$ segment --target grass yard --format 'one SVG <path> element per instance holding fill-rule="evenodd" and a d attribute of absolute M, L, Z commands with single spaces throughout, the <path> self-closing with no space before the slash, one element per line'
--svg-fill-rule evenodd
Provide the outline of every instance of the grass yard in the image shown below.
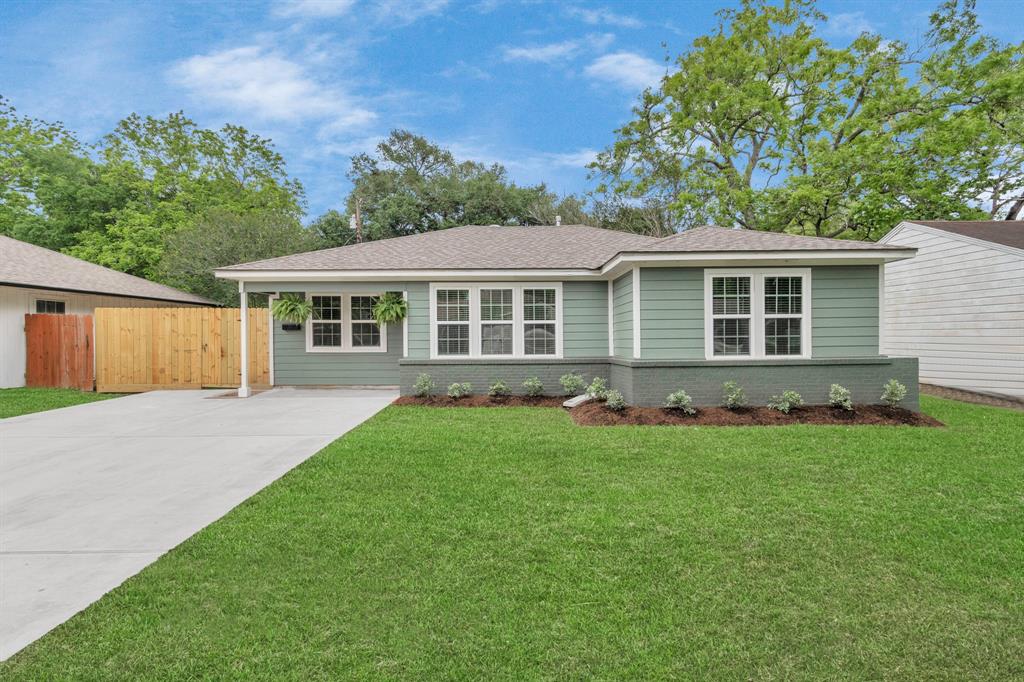
<path fill-rule="evenodd" d="M 73 389 L 45 388 L 10 388 L 0 390 L 0 419 L 65 407 L 117 397 L 121 394 L 104 394 L 92 392 L 86 392 Z"/>
<path fill-rule="evenodd" d="M 924 408 L 947 428 L 786 426 L 765 428 L 575 427 L 561 410 L 529 408 L 491 409 L 392 407 L 344 437 L 0 668 L 6 680 L 236 678 L 289 679 L 387 678 L 432 679 L 1011 679 L 1024 676 L 1024 413 L 925 397 Z"/>

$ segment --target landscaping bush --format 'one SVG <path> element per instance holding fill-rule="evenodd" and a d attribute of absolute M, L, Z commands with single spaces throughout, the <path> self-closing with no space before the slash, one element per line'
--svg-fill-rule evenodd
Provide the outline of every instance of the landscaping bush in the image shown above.
<path fill-rule="evenodd" d="M 853 411 L 851 392 L 843 386 L 836 384 L 832 384 L 829 391 L 828 398 L 828 404 L 833 407 L 842 409 L 848 411 Z"/>
<path fill-rule="evenodd" d="M 472 385 L 469 383 L 452 383 L 448 388 L 447 393 L 448 397 L 455 399 L 459 399 L 472 394 Z"/>
<path fill-rule="evenodd" d="M 897 407 L 901 401 L 905 399 L 907 394 L 907 387 L 893 377 L 884 385 L 881 400 L 891 408 Z"/>
<path fill-rule="evenodd" d="M 723 406 L 730 410 L 734 410 L 744 406 L 746 403 L 746 397 L 743 388 L 733 381 L 728 381 L 723 384 Z"/>
<path fill-rule="evenodd" d="M 787 414 L 794 408 L 804 404 L 803 400 L 799 393 L 791 390 L 786 390 L 779 396 L 772 396 L 767 403 L 767 407 Z"/>
<path fill-rule="evenodd" d="M 689 415 L 693 415 L 697 412 L 692 406 L 692 398 L 683 390 L 678 390 L 668 395 L 664 405 L 668 409 L 677 410 Z"/>
<path fill-rule="evenodd" d="M 623 395 L 619 391 L 613 389 L 605 391 L 605 406 L 610 410 L 618 412 L 625 409 L 626 405 Z"/>
<path fill-rule="evenodd" d="M 587 389 L 586 393 L 593 398 L 599 400 L 606 400 L 609 391 L 607 381 L 600 377 L 595 377 Z"/>
<path fill-rule="evenodd" d="M 488 394 L 492 397 L 500 398 L 503 397 L 507 397 L 511 394 L 511 390 L 505 382 L 501 380 L 496 380 L 489 388 Z"/>
<path fill-rule="evenodd" d="M 415 396 L 423 398 L 430 397 L 436 388 L 436 384 L 430 375 L 425 373 L 420 373 L 413 385 L 413 391 Z"/>
<path fill-rule="evenodd" d="M 536 377 L 530 377 L 523 382 L 522 386 L 527 396 L 532 397 L 539 397 L 543 395 L 544 391 L 543 383 Z"/>
<path fill-rule="evenodd" d="M 579 374 L 569 373 L 561 376 L 560 382 L 566 396 L 576 396 L 583 392 L 586 386 L 583 376 Z"/>

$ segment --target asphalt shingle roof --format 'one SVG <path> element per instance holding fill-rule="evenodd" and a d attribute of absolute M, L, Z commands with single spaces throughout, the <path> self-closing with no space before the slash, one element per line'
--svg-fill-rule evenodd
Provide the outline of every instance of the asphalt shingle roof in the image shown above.
<path fill-rule="evenodd" d="M 1024 249 L 1024 221 L 1019 220 L 1015 221 L 924 221 L 917 220 L 908 222 L 953 233 L 1020 249 Z"/>
<path fill-rule="evenodd" d="M 160 300 L 196 304 L 213 304 L 208 299 L 173 288 L 120 272 L 44 248 L 0 235 L 0 285 L 6 284 Z"/>
<path fill-rule="evenodd" d="M 658 238 L 618 231 L 578 225 L 561 226 L 466 226 L 286 256 L 225 267 L 219 271 L 324 270 L 476 270 L 511 269 L 598 269 L 619 253 L 736 251 L 741 252 L 773 251 L 902 250 L 906 248 L 872 243 L 712 227 L 695 228 L 670 237 Z"/>

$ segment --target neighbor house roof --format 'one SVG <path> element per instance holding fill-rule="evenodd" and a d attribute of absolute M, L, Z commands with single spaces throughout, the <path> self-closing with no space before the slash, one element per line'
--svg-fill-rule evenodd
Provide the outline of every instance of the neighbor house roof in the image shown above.
<path fill-rule="evenodd" d="M 213 305 L 212 301 L 186 292 L 101 266 L 51 250 L 0 235 L 0 285 L 8 285 L 129 297 L 187 303 Z"/>
<path fill-rule="evenodd" d="M 1024 249 L 1024 221 L 926 221 L 914 220 L 907 223 L 929 227 L 947 232 L 1020 249 Z"/>
<path fill-rule="evenodd" d="M 816 252 L 854 251 L 907 252 L 908 248 L 856 241 L 820 238 L 712 227 L 695 228 L 673 236 L 661 238 L 586 226 L 478 226 L 474 225 L 381 240 L 241 264 L 218 269 L 222 276 L 230 277 L 240 272 L 302 271 L 515 270 L 599 270 L 619 254 L 793 251 Z"/>

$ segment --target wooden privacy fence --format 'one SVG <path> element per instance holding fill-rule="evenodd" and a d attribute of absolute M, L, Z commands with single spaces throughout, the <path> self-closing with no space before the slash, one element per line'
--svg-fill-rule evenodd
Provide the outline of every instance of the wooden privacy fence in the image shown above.
<path fill-rule="evenodd" d="M 96 347 L 96 390 L 102 392 L 135 392 L 159 389 L 187 389 L 240 386 L 241 372 L 240 345 L 240 308 L 96 308 L 95 313 Z M 249 309 L 248 334 L 249 384 L 255 387 L 270 385 L 269 353 L 270 329 L 268 310 L 264 309 Z"/>
<path fill-rule="evenodd" d="M 91 391 L 93 387 L 93 318 L 87 315 L 25 314 L 26 364 L 25 380 L 28 387 L 47 387 L 72 388 Z"/>

